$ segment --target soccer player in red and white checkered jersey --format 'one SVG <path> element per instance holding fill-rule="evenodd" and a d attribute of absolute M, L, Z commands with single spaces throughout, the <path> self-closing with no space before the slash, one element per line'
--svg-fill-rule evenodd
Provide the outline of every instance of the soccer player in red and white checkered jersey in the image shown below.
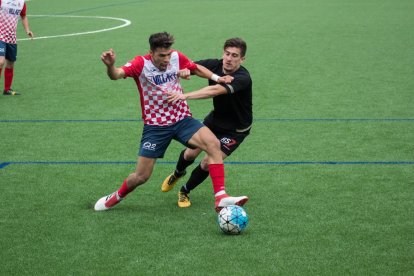
<path fill-rule="evenodd" d="M 3 95 L 18 95 L 20 94 L 11 89 L 14 73 L 14 64 L 16 60 L 17 54 L 16 33 L 18 20 L 19 16 L 26 33 L 29 37 L 33 38 L 33 34 L 29 27 L 29 23 L 26 14 L 26 5 L 24 0 L 0 0 L 0 78 L 2 69 L 5 63 L 4 78 L 4 88 Z"/>
<path fill-rule="evenodd" d="M 115 66 L 116 55 L 112 49 L 103 52 L 101 58 L 107 69 L 107 73 L 110 79 L 115 80 L 130 77 L 134 79 L 139 92 L 142 116 L 144 124 L 136 170 L 125 179 L 119 189 L 113 193 L 98 200 L 93 208 L 97 211 L 107 210 L 116 205 L 138 186 L 144 184 L 151 176 L 157 158 L 163 158 L 164 154 L 173 138 L 189 148 L 199 148 L 206 152 L 209 173 L 212 180 L 215 197 L 215 209 L 229 205 L 242 205 L 249 199 L 245 196 L 234 197 L 227 195 L 225 188 L 224 166 L 220 148 L 220 143 L 211 131 L 199 121 L 193 118 L 186 101 L 172 102 L 168 101 L 169 92 L 183 93 L 180 81 L 180 74 L 187 69 L 201 77 L 212 79 L 220 83 L 227 83 L 231 81 L 231 77 L 219 77 L 204 67 L 196 64 L 190 60 L 183 54 L 170 48 L 174 42 L 174 37 L 166 32 L 151 34 L 149 39 L 150 49 L 148 54 L 136 57 L 125 65 L 120 67 Z"/>

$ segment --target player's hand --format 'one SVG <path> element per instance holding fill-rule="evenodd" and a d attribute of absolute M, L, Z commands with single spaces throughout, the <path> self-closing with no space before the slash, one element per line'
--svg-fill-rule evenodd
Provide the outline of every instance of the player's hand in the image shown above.
<path fill-rule="evenodd" d="M 217 82 L 219 83 L 223 83 L 227 84 L 231 83 L 234 79 L 235 78 L 229 75 L 224 75 L 226 76 L 221 76 L 218 80 Z"/>
<path fill-rule="evenodd" d="M 181 78 L 189 80 L 190 79 L 191 71 L 188 69 L 181 69 L 183 70 L 179 70 L 177 73 L 177 76 Z"/>
<path fill-rule="evenodd" d="M 174 103 L 178 101 L 185 101 L 186 99 L 186 95 L 182 93 L 176 91 L 174 92 L 167 92 L 167 99 L 168 103 Z"/>
<path fill-rule="evenodd" d="M 27 35 L 32 39 L 33 39 L 34 35 L 32 31 L 28 30 L 30 31 L 27 31 Z"/>
<path fill-rule="evenodd" d="M 105 65 L 110 66 L 114 65 L 115 64 L 115 60 L 116 56 L 115 53 L 112 48 L 107 51 L 103 52 L 101 56 L 101 59 Z"/>

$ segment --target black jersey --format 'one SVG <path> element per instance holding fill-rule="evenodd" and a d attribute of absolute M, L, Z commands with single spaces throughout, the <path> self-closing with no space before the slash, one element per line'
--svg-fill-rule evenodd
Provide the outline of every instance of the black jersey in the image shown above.
<path fill-rule="evenodd" d="M 214 110 L 209 113 L 205 119 L 206 122 L 218 128 L 229 131 L 242 132 L 249 131 L 253 121 L 252 106 L 252 81 L 248 70 L 242 66 L 238 70 L 230 74 L 235 79 L 229 84 L 219 84 L 226 88 L 227 94 L 218 95 L 213 98 Z M 226 75 L 223 72 L 223 59 L 208 59 L 195 62 L 207 68 L 214 73 L 220 76 Z M 213 85 L 218 84 L 210 79 L 209 81 L 209 85 Z"/>

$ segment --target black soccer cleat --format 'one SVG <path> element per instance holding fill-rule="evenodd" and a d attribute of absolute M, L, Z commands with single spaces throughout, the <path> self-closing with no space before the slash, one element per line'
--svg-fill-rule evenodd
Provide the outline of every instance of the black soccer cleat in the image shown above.
<path fill-rule="evenodd" d="M 16 95 L 20 95 L 21 94 L 16 91 L 11 89 L 8 90 L 4 90 L 3 93 L 3 95 L 12 96 Z"/>

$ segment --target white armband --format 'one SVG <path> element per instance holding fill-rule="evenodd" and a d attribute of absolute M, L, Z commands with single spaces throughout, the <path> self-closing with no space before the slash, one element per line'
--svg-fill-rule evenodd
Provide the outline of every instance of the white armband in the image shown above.
<path fill-rule="evenodd" d="M 213 73 L 211 77 L 209 78 L 212 80 L 216 82 L 218 82 L 218 81 L 220 77 L 217 75 Z"/>

